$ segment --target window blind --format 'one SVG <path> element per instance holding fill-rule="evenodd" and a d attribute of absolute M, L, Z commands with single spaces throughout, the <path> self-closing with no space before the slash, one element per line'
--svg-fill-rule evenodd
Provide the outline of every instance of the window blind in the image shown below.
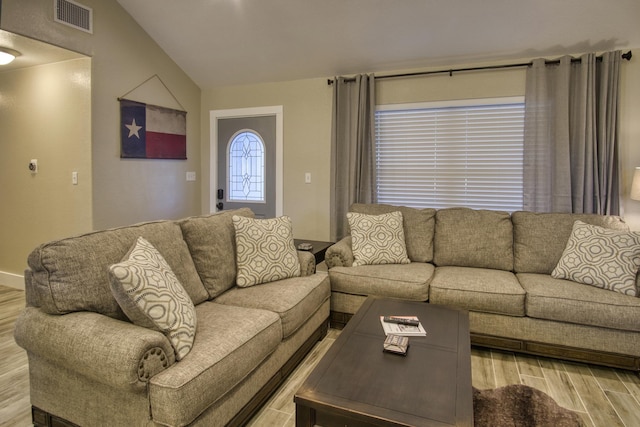
<path fill-rule="evenodd" d="M 459 102 L 453 105 L 435 106 L 428 104 L 397 106 L 379 106 L 376 112 L 375 125 L 378 202 L 419 208 L 428 207 L 436 208 L 459 207 L 500 210 L 511 212 L 522 209 L 524 103 L 522 97 L 515 98 Z"/>

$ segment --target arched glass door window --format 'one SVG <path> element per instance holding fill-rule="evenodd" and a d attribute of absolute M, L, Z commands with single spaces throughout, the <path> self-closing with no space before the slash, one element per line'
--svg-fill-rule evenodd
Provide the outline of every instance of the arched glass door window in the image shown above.
<path fill-rule="evenodd" d="M 265 145 L 260 135 L 254 131 L 250 130 L 243 130 L 238 132 L 230 139 L 227 152 L 228 156 L 228 172 L 227 177 L 228 201 L 236 201 L 260 203 L 265 203 Z"/>

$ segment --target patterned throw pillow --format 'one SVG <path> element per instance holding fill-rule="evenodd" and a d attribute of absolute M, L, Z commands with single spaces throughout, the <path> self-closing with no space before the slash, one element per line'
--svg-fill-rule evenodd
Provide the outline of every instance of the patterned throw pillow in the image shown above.
<path fill-rule="evenodd" d="M 618 292 L 632 296 L 637 296 L 636 281 L 636 275 L 640 266 L 640 233 L 614 230 L 588 224 L 581 221 L 575 221 L 570 237 L 559 262 L 552 272 L 552 278 L 567 279 L 580 283 Z"/>
<path fill-rule="evenodd" d="M 255 219 L 234 215 L 232 218 L 235 230 L 237 275 L 236 284 L 240 287 L 246 287 L 292 277 L 300 276 L 300 264 L 294 243 L 291 220 L 288 216 L 269 219 Z"/>
<path fill-rule="evenodd" d="M 109 266 L 111 288 L 115 298 L 122 309 L 134 324 L 163 332 L 168 338 L 176 353 L 176 360 L 180 360 L 187 355 L 192 348 L 196 329 L 196 312 L 192 301 L 163 257 L 150 243 L 140 236 L 122 262 Z"/>
<path fill-rule="evenodd" d="M 405 264 L 410 263 L 406 249 L 403 227 L 403 217 L 401 212 L 397 211 L 379 215 L 369 215 L 352 212 L 346 213 L 351 232 L 352 240 L 352 250 L 354 257 L 353 266 L 380 264 Z"/>

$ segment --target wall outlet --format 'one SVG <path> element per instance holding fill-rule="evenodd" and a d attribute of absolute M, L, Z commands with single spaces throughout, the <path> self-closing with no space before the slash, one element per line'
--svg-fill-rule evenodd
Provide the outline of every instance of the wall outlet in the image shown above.
<path fill-rule="evenodd" d="M 306 184 L 310 184 L 311 182 L 311 174 L 312 173 L 309 172 L 305 173 L 305 182 Z"/>
<path fill-rule="evenodd" d="M 74 185 L 78 185 L 78 173 L 77 171 L 73 171 L 72 174 L 72 184 Z"/>
<path fill-rule="evenodd" d="M 196 181 L 196 172 L 194 171 L 189 171 L 187 172 L 186 173 L 186 180 L 189 181 Z"/>

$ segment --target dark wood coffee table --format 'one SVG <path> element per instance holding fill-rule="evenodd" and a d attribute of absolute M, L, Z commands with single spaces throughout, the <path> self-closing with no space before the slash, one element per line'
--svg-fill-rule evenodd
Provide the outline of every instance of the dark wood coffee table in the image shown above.
<path fill-rule="evenodd" d="M 297 427 L 318 425 L 327 427 L 332 426 L 473 426 L 473 407 L 471 377 L 469 324 L 468 312 L 431 304 L 388 299 L 368 298 L 294 396 Z M 379 320 L 380 315 L 417 315 L 427 331 L 427 337 L 411 337 L 408 354 L 403 356 L 382 352 L 384 333 Z"/>

